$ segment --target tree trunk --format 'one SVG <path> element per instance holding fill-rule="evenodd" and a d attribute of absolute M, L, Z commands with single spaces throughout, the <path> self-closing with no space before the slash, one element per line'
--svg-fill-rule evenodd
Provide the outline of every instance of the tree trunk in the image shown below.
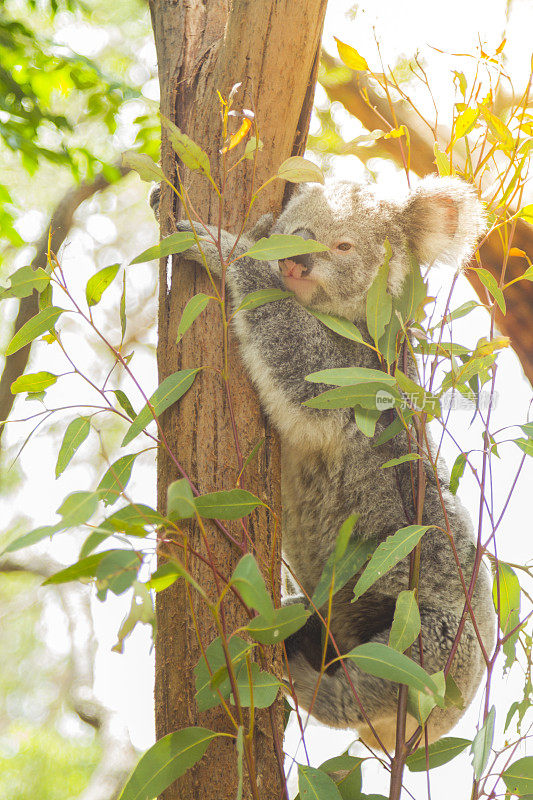
<path fill-rule="evenodd" d="M 150 4 L 158 56 L 162 112 L 207 151 L 215 180 L 220 170 L 221 128 L 218 89 L 226 98 L 234 84 L 242 82 L 233 107 L 253 108 L 265 150 L 258 155 L 254 186 L 259 187 L 287 157 L 303 153 L 313 99 L 326 0 L 208 0 L 177 3 L 173 0 L 151 0 Z M 180 581 L 157 596 L 156 689 L 156 737 L 197 724 L 215 730 L 231 731 L 226 715 L 220 707 L 200 714 L 196 706 L 193 668 L 201 656 L 190 608 L 204 647 L 218 635 L 204 602 Z M 160 418 L 168 445 L 202 493 L 235 487 L 239 469 L 226 394 L 220 377 L 212 370 L 203 370 L 183 399 Z M 219 307 L 212 302 L 185 336 L 179 348 L 175 346 L 177 328 L 185 303 L 197 292 L 213 293 L 203 270 L 175 257 L 170 277 L 165 262 L 161 262 L 158 361 L 160 381 L 179 369 L 203 365 L 222 366 L 222 330 Z M 265 436 L 264 444 L 245 470 L 242 486 L 266 501 L 279 517 L 280 511 L 279 443 L 260 412 L 256 396 L 244 371 L 234 343 L 230 342 L 230 372 L 234 414 L 243 457 Z M 165 800 L 234 798 L 237 791 L 236 751 L 230 739 L 222 738 L 212 743 L 202 760 L 164 793 Z M 253 747 L 259 795 L 266 800 L 283 797 L 281 748 L 283 732 L 280 699 L 273 708 L 256 712 Z M 279 601 L 280 579 L 279 530 L 271 513 L 264 509 L 247 518 L 256 557 L 275 599 Z M 239 231 L 248 206 L 252 176 L 252 161 L 245 161 L 228 175 L 222 224 L 227 230 Z M 179 166 L 192 203 L 206 223 L 218 223 L 218 200 L 205 181 Z M 243 553 L 213 526 L 207 530 L 209 546 L 219 571 L 228 578 Z M 265 211 L 279 211 L 284 190 L 282 181 L 275 181 L 261 194 L 250 215 L 250 225 Z M 158 498 L 161 509 L 166 507 L 167 486 L 179 476 L 168 454 L 161 450 L 158 468 Z M 218 596 L 212 569 L 190 554 L 187 567 L 212 598 Z M 160 207 L 161 235 L 172 233 L 174 216 L 181 214 L 170 191 L 163 190 Z M 225 624 L 228 635 L 246 621 L 242 610 L 230 593 L 224 603 Z M 163 135 L 162 168 L 170 179 L 175 175 L 176 156 Z M 196 527 L 189 528 L 190 547 L 209 560 L 209 552 Z M 280 654 L 268 647 L 266 668 L 279 674 Z M 233 525 L 232 534 L 242 539 L 242 526 Z M 245 782 L 245 797 L 250 797 L 250 786 Z"/>

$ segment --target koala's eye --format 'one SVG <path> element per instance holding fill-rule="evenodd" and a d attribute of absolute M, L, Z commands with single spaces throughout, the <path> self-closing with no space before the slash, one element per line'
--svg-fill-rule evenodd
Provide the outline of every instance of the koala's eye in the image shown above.
<path fill-rule="evenodd" d="M 352 244 L 347 242 L 340 242 L 336 247 L 337 250 L 343 251 L 347 251 L 351 249 L 352 248 Z"/>

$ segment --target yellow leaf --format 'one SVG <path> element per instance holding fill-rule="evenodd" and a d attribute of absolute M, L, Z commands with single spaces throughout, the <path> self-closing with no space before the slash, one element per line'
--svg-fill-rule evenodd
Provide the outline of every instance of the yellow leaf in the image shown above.
<path fill-rule="evenodd" d="M 473 357 L 477 356 L 477 357 L 489 355 L 495 351 L 508 347 L 510 343 L 509 337 L 501 336 L 488 341 L 484 338 L 480 339 L 476 348 L 473 354 Z"/>
<path fill-rule="evenodd" d="M 350 68 L 359 71 L 368 70 L 368 65 L 366 61 L 354 48 L 338 39 L 337 37 L 334 37 L 337 43 L 339 55 L 344 64 Z"/>
<path fill-rule="evenodd" d="M 252 124 L 250 120 L 245 117 L 242 122 L 241 126 L 237 132 L 231 136 L 229 144 L 223 148 L 220 152 L 223 153 L 227 152 L 232 149 L 240 143 L 245 137 L 248 133 L 250 129 Z"/>
<path fill-rule="evenodd" d="M 491 133 L 503 144 L 504 149 L 512 149 L 514 146 L 514 138 L 513 136 L 505 124 L 483 104 L 478 104 L 479 111 L 483 116 Z"/>
<path fill-rule="evenodd" d="M 514 247 L 512 247 L 509 251 L 509 256 L 528 258 L 526 253 L 522 250 L 518 248 Z"/>
<path fill-rule="evenodd" d="M 448 176 L 452 174 L 450 166 L 448 159 L 445 154 L 441 151 L 437 142 L 435 142 L 434 146 L 435 162 L 437 166 L 438 170 L 440 176 Z"/>
<path fill-rule="evenodd" d="M 459 115 L 455 123 L 454 142 L 461 138 L 470 132 L 474 126 L 478 118 L 480 113 L 478 109 L 466 108 L 464 112 Z"/>
<path fill-rule="evenodd" d="M 407 130 L 405 125 L 401 125 L 401 126 L 392 130 L 385 134 L 384 138 L 387 139 L 399 138 L 404 135 L 407 135 Z"/>

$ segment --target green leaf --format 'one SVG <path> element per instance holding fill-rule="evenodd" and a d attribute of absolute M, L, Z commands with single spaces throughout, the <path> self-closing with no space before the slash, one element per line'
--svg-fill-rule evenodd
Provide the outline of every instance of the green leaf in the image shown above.
<path fill-rule="evenodd" d="M 58 376 L 46 371 L 42 371 L 36 373 L 20 375 L 11 385 L 11 393 L 14 394 L 25 392 L 35 393 L 43 391 L 57 381 Z"/>
<path fill-rule="evenodd" d="M 454 737 L 447 737 L 440 740 L 429 745 L 427 752 L 428 756 L 429 768 L 435 768 L 445 764 L 452 760 L 463 751 L 471 744 L 470 740 Z M 420 747 L 416 752 L 406 758 L 406 764 L 411 772 L 426 772 L 426 751 L 424 747 Z"/>
<path fill-rule="evenodd" d="M 335 553 L 330 554 L 313 594 L 311 601 L 312 607 L 320 608 L 328 601 L 334 571 L 333 595 L 338 591 L 358 572 L 369 557 L 375 546 L 372 541 L 358 538 L 347 544 L 346 551 L 335 564 Z"/>
<path fill-rule="evenodd" d="M 499 287 L 496 278 L 488 270 L 481 268 L 477 268 L 475 271 L 480 281 L 487 289 L 489 293 L 494 299 L 498 305 L 503 315 L 506 315 L 506 306 L 504 296 L 502 291 Z"/>
<path fill-rule="evenodd" d="M 89 520 L 96 510 L 99 498 L 98 492 L 84 491 L 76 491 L 66 497 L 56 512 L 62 516 L 62 527 L 72 527 L 83 524 Z"/>
<path fill-rule="evenodd" d="M 123 276 L 123 286 L 120 301 L 119 313 L 121 326 L 121 345 L 124 340 L 126 331 L 127 320 L 126 313 L 126 276 L 124 271 Z"/>
<path fill-rule="evenodd" d="M 377 422 L 382 413 L 381 409 L 367 409 L 360 406 L 355 406 L 353 410 L 355 423 L 358 428 L 363 434 L 369 438 L 374 437 Z"/>
<path fill-rule="evenodd" d="M 34 290 L 40 293 L 50 284 L 50 277 L 41 267 L 35 270 L 29 266 L 24 266 L 19 269 L 9 277 L 10 281 L 10 286 L 4 289 L 0 288 L 0 300 L 13 297 L 22 298 L 30 296 Z"/>
<path fill-rule="evenodd" d="M 533 456 L 533 439 L 529 438 L 527 439 L 519 439 L 513 440 L 516 445 L 527 455 Z"/>
<path fill-rule="evenodd" d="M 533 756 L 527 756 L 518 760 L 512 764 L 502 773 L 502 777 L 509 792 L 525 800 L 529 798 L 533 797 Z"/>
<path fill-rule="evenodd" d="M 193 233 L 189 232 L 177 232 L 165 238 L 158 244 L 151 247 L 144 251 L 131 261 L 130 265 L 167 257 L 171 255 L 183 252 L 196 245 L 196 239 Z"/>
<path fill-rule="evenodd" d="M 225 700 L 230 697 L 231 685 L 227 669 L 227 664 L 222 644 L 220 637 L 216 637 L 205 650 L 205 659 L 203 654 L 194 668 L 196 692 L 195 696 L 199 710 L 204 711 L 215 706 L 220 703 L 219 692 Z M 252 649 L 253 645 L 237 636 L 232 636 L 228 643 L 228 647 L 233 671 L 237 668 L 245 658 L 246 654 Z"/>
<path fill-rule="evenodd" d="M 132 420 L 137 416 L 135 411 L 132 406 L 126 394 L 121 390 L 112 390 L 118 402 L 121 407 Z"/>
<path fill-rule="evenodd" d="M 148 155 L 129 150 L 122 154 L 122 165 L 127 169 L 131 169 L 137 172 L 141 180 L 149 182 L 163 180 L 165 176 L 160 166 Z"/>
<path fill-rule="evenodd" d="M 246 629 L 254 639 L 263 644 L 276 644 L 285 639 L 304 625 L 311 612 L 306 610 L 302 603 L 294 603 L 275 610 L 274 615 L 270 618 L 266 618 L 262 615 L 257 616 L 248 623 Z"/>
<path fill-rule="evenodd" d="M 161 794 L 164 790 L 198 761 L 202 758 L 210 742 L 220 734 L 201 727 L 190 727 L 169 734 L 158 741 L 143 755 L 126 784 L 120 795 L 118 800 L 150 800 Z"/>
<path fill-rule="evenodd" d="M 440 402 L 437 397 L 423 387 L 417 384 L 400 370 L 396 368 L 395 377 L 397 382 L 401 390 L 415 410 L 424 411 L 434 417 L 441 417 L 441 412 Z"/>
<path fill-rule="evenodd" d="M 247 251 L 242 255 L 259 260 L 278 260 L 292 257 L 298 255 L 309 253 L 323 252 L 329 250 L 328 247 L 312 239 L 305 239 L 299 236 L 284 234 L 274 234 L 268 237 L 264 237 L 260 239 Z"/>
<path fill-rule="evenodd" d="M 520 426 L 521 430 L 530 438 L 533 438 L 533 422 L 531 422 Z"/>
<path fill-rule="evenodd" d="M 373 444 L 374 448 L 380 446 L 396 436 L 401 431 L 406 429 L 400 417 L 396 417 L 391 424 L 387 426 L 375 440 Z M 402 416 L 406 423 L 406 425 L 411 418 L 412 414 L 409 409 L 406 409 L 402 412 Z"/>
<path fill-rule="evenodd" d="M 262 151 L 264 146 L 263 142 L 259 139 L 254 137 L 247 142 L 244 153 L 244 158 L 248 160 L 252 160 L 256 151 Z"/>
<path fill-rule="evenodd" d="M 420 665 L 405 655 L 381 643 L 369 642 L 354 648 L 343 657 L 355 662 L 357 666 L 365 672 L 372 675 L 406 685 L 423 692 L 428 692 L 434 695 L 438 695 L 438 689 L 433 679 Z"/>
<path fill-rule="evenodd" d="M 273 675 L 265 671 L 260 670 L 259 665 L 251 661 L 250 668 L 253 692 L 253 706 L 256 708 L 265 708 L 270 706 L 274 701 L 278 693 L 281 684 L 279 680 Z M 250 690 L 250 680 L 247 665 L 243 664 L 239 669 L 236 681 L 237 685 L 240 703 L 242 707 L 250 707 L 252 704 L 252 693 Z"/>
<path fill-rule="evenodd" d="M 495 708 L 493 705 L 483 725 L 474 738 L 470 751 L 473 756 L 472 762 L 475 778 L 480 779 L 488 763 L 491 751 L 494 733 L 495 715 Z"/>
<path fill-rule="evenodd" d="M 352 407 L 357 405 L 372 410 L 384 410 L 380 407 L 382 392 L 390 402 L 386 407 L 391 407 L 400 401 L 400 395 L 394 386 L 386 383 L 380 384 L 376 382 L 371 384 L 365 383 L 348 386 L 343 386 L 323 392 L 319 395 L 304 402 L 303 405 L 313 408 L 334 409 Z"/>
<path fill-rule="evenodd" d="M 91 553 L 104 541 L 111 535 L 110 532 L 106 533 L 100 533 L 93 531 L 87 538 L 84 542 L 80 550 L 79 555 L 80 559 L 86 557 Z"/>
<path fill-rule="evenodd" d="M 335 547 L 333 554 L 334 563 L 337 564 L 345 553 L 352 535 L 354 527 L 360 515 L 356 513 L 349 516 L 342 524 L 337 535 Z"/>
<path fill-rule="evenodd" d="M 385 257 L 382 265 L 379 269 L 367 293 L 366 306 L 366 315 L 368 331 L 376 344 L 377 344 L 391 318 L 392 308 L 392 296 L 387 293 L 389 269 L 389 264 L 392 253 L 388 240 L 386 240 L 384 245 L 385 251 Z"/>
<path fill-rule="evenodd" d="M 65 310 L 58 307 L 51 306 L 39 312 L 21 327 L 13 337 L 10 342 L 6 350 L 6 356 L 11 355 L 28 344 L 39 336 L 52 329 L 55 325 L 59 317 Z"/>
<path fill-rule="evenodd" d="M 114 594 L 118 596 L 128 589 L 136 578 L 138 570 L 142 563 L 142 557 L 135 551 L 127 549 L 109 551 L 99 563 L 95 572 L 95 576 L 99 583 L 99 592 L 103 592 L 100 582 L 105 582 L 105 588 L 111 590 Z"/>
<path fill-rule="evenodd" d="M 298 765 L 299 785 L 299 791 L 301 800 L 342 800 L 336 785 L 332 778 L 321 770 L 300 764 Z"/>
<path fill-rule="evenodd" d="M 272 619 L 274 615 L 274 609 L 271 597 L 266 589 L 263 577 L 255 559 L 252 554 L 245 554 L 239 562 L 233 573 L 230 583 L 237 588 L 246 604 L 268 619 Z"/>
<path fill-rule="evenodd" d="M 465 453 L 460 453 L 457 457 L 452 468 L 451 472 L 449 488 L 451 493 L 454 495 L 456 494 L 459 486 L 460 479 L 463 475 L 467 461 L 467 457 Z"/>
<path fill-rule="evenodd" d="M 403 463 L 415 461 L 420 460 L 421 456 L 415 453 L 409 453 L 400 457 L 391 459 L 383 464 L 381 465 L 381 469 L 397 466 Z"/>
<path fill-rule="evenodd" d="M 427 298 L 427 287 L 422 277 L 419 263 L 410 252 L 409 254 L 410 269 L 404 281 L 400 295 L 393 298 L 393 308 L 399 312 L 402 319 L 405 324 L 417 318 L 417 311 L 422 302 Z"/>
<path fill-rule="evenodd" d="M 210 519 L 216 518 L 217 519 L 229 520 L 238 519 L 247 515 L 257 507 L 264 504 L 254 495 L 247 491 L 242 489 L 234 489 L 229 491 L 221 491 L 207 494 L 195 498 L 195 505 L 200 516 Z"/>
<path fill-rule="evenodd" d="M 315 317 L 327 327 L 339 335 L 352 341 L 364 344 L 364 340 L 362 335 L 355 325 L 351 322 L 343 318 L 338 317 L 309 309 L 306 310 Z"/>
<path fill-rule="evenodd" d="M 521 599 L 521 590 L 518 578 L 512 568 L 504 562 L 498 561 L 498 576 L 494 576 L 492 592 L 494 607 L 498 612 L 498 594 L 500 607 L 499 620 L 501 631 L 505 635 L 519 624 L 520 620 L 519 616 Z M 502 645 L 506 657 L 505 670 L 511 667 L 515 659 L 515 652 L 516 644 L 519 634 L 518 630 Z M 499 577 L 499 594 L 498 591 L 498 582 L 497 577 Z"/>
<path fill-rule="evenodd" d="M 152 409 L 147 403 L 135 418 L 123 439 L 122 446 L 124 446 L 133 440 L 154 418 L 154 414 L 157 417 L 170 406 L 180 399 L 191 386 L 199 369 L 186 369 L 174 373 L 165 379 L 159 386 L 149 400 Z"/>
<path fill-rule="evenodd" d="M 118 499 L 130 480 L 133 465 L 139 453 L 135 453 L 121 457 L 111 465 L 102 478 L 97 488 L 100 492 L 100 496 L 106 506 L 113 505 Z"/>
<path fill-rule="evenodd" d="M 294 296 L 293 292 L 277 289 L 263 289 L 257 290 L 246 295 L 234 313 L 236 313 L 242 310 L 252 310 L 261 306 L 267 303 L 288 297 Z"/>
<path fill-rule="evenodd" d="M 176 569 L 174 563 L 166 563 L 161 566 L 152 574 L 150 579 L 147 583 L 148 588 L 152 589 L 157 592 L 162 591 L 174 583 L 179 577 L 183 577 L 183 572 Z"/>
<path fill-rule="evenodd" d="M 277 175 L 280 179 L 295 183 L 304 182 L 318 182 L 324 184 L 324 176 L 320 167 L 307 159 L 299 156 L 293 156 L 285 160 L 278 169 Z"/>
<path fill-rule="evenodd" d="M 366 61 L 354 48 L 338 39 L 337 37 L 334 37 L 336 41 L 338 50 L 339 56 L 343 63 L 351 69 L 358 71 L 364 71 L 368 70 L 368 65 Z"/>
<path fill-rule="evenodd" d="M 169 486 L 167 492 L 167 516 L 171 521 L 190 518 L 194 516 L 195 512 L 195 505 L 194 496 L 188 480 L 184 478 L 173 482 Z"/>
<path fill-rule="evenodd" d="M 43 582 L 43 585 L 51 585 L 60 584 L 83 578 L 93 577 L 95 575 L 97 568 L 100 563 L 111 551 L 105 551 L 96 554 L 92 554 L 80 560 L 74 564 L 56 573 Z"/>
<path fill-rule="evenodd" d="M 395 612 L 389 636 L 389 646 L 402 653 L 415 642 L 420 632 L 421 628 L 420 615 L 414 590 L 406 590 L 399 593 L 397 598 Z"/>
<path fill-rule="evenodd" d="M 480 303 L 476 301 L 471 300 L 464 303 L 456 309 L 449 313 L 436 325 L 429 329 L 432 331 L 454 320 L 467 315 L 476 308 L 481 307 Z"/>
<path fill-rule="evenodd" d="M 166 520 L 160 513 L 148 506 L 140 503 L 126 505 L 117 511 L 105 520 L 99 525 L 99 531 L 123 532 L 128 535 L 139 535 L 143 536 L 146 534 L 145 527 L 149 527 L 164 525 Z"/>
<path fill-rule="evenodd" d="M 85 417 L 78 417 L 69 424 L 65 432 L 59 452 L 55 470 L 56 479 L 60 476 L 65 469 L 77 450 L 89 434 L 90 428 L 90 420 Z"/>
<path fill-rule="evenodd" d="M 99 303 L 103 293 L 113 281 L 117 274 L 121 264 L 114 264 L 103 268 L 93 275 L 88 281 L 86 287 L 86 298 L 88 306 L 90 307 Z"/>
<path fill-rule="evenodd" d="M 357 367 L 348 367 L 346 368 L 326 369 L 306 375 L 305 380 L 312 382 L 329 384 L 339 386 L 350 386 L 368 383 L 375 383 L 395 385 L 395 378 L 387 373 L 380 370 Z"/>
<path fill-rule="evenodd" d="M 55 533 L 62 529 L 63 525 L 59 524 L 48 526 L 42 526 L 20 536 L 9 543 L 2 552 L 2 554 L 16 551 L 32 545 L 46 538 L 50 537 Z"/>
<path fill-rule="evenodd" d="M 368 565 L 355 586 L 353 602 L 357 599 L 380 578 L 414 549 L 424 534 L 432 526 L 410 525 L 399 530 L 385 539 L 375 550 Z"/>
<path fill-rule="evenodd" d="M 208 176 L 211 174 L 209 158 L 199 145 L 192 140 L 189 136 L 185 134 L 169 119 L 160 114 L 162 128 L 164 129 L 169 139 L 174 150 L 185 166 L 192 170 L 199 170 Z"/>
<path fill-rule="evenodd" d="M 189 300 L 184 309 L 178 328 L 176 340 L 176 344 L 180 342 L 184 334 L 189 328 L 195 320 L 202 312 L 212 298 L 202 293 L 198 293 Z"/>
<path fill-rule="evenodd" d="M 320 765 L 319 769 L 332 777 L 331 773 L 341 773 L 342 777 L 334 776 L 337 788 L 343 800 L 359 800 L 361 795 L 362 783 L 361 765 L 365 759 L 352 756 L 345 754 L 329 759 Z"/>
<path fill-rule="evenodd" d="M 438 689 L 438 697 L 414 689 L 409 686 L 408 690 L 407 707 L 408 713 L 422 725 L 426 722 L 430 714 L 437 704 L 443 709 L 445 705 L 444 697 L 446 689 L 446 679 L 442 670 L 432 674 L 432 678 Z"/>

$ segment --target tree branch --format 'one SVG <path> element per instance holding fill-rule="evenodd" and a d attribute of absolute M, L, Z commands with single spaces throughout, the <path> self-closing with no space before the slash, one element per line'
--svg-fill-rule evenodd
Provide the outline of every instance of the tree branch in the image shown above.
<path fill-rule="evenodd" d="M 50 250 L 56 254 L 72 228 L 74 213 L 81 204 L 98 192 L 107 188 L 111 183 L 101 172 L 92 182 L 85 182 L 68 190 L 55 209 L 37 245 L 37 251 L 31 263 L 33 269 L 46 268 L 48 263 L 49 231 L 51 231 L 50 242 Z M 0 381 L 0 441 L 15 398 L 10 389 L 12 383 L 24 373 L 30 356 L 31 343 L 6 358 Z M 35 291 L 33 294 L 20 300 L 19 308 L 14 327 L 14 334 L 38 311 L 38 295 Z M 121 166 L 116 166 L 123 177 L 129 171 Z"/>

